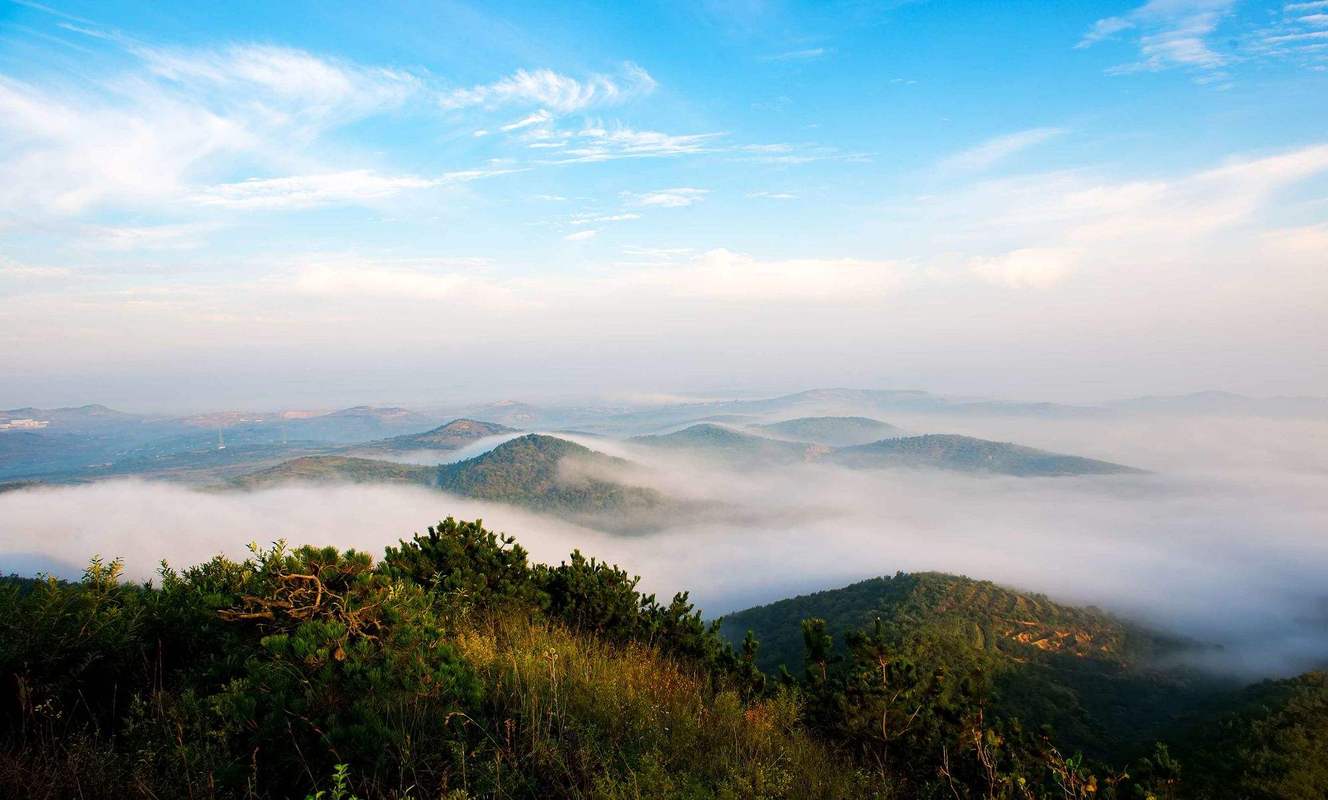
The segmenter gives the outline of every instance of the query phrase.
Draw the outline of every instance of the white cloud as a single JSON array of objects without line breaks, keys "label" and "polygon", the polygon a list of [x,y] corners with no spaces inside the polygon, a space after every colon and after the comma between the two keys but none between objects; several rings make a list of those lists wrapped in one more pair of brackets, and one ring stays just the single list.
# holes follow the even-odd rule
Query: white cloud
[{"label": "white cloud", "polygon": [[630,212],[623,213],[596,215],[585,215],[573,217],[570,224],[577,226],[591,224],[615,222],[636,220],[641,218],[641,214]]},{"label": "white cloud", "polygon": [[317,125],[357,118],[398,106],[423,89],[423,81],[409,72],[337,62],[291,48],[261,45],[238,45],[216,50],[187,50],[139,47],[133,49],[152,74],[186,88],[196,96],[204,95],[223,105],[258,106],[269,116],[286,115],[286,124]]},{"label": "white cloud", "polygon": [[805,61],[818,59],[825,55],[830,51],[823,47],[815,47],[784,52],[766,57],[764,60],[771,61]]},{"label": "white cloud", "polygon": [[624,197],[636,205],[646,207],[660,207],[669,208],[690,206],[701,201],[708,194],[710,190],[690,187],[678,187],[637,194],[631,193],[624,193]]},{"label": "white cloud", "polygon": [[24,264],[4,256],[0,256],[0,278],[28,281],[35,281],[64,278],[71,276],[74,271],[63,267],[36,266]]},{"label": "white cloud", "polygon": [[742,302],[840,302],[852,304],[870,303],[898,289],[903,283],[905,271],[900,263],[844,258],[761,260],[751,255],[720,248],[702,253],[681,264],[641,270],[620,278],[626,283],[677,297],[696,297]]},{"label": "white cloud", "polygon": [[786,200],[797,199],[798,195],[790,192],[757,191],[748,193],[746,196],[753,199],[763,199]]},{"label": "white cloud", "polygon": [[940,162],[941,169],[959,171],[977,171],[986,169],[1020,152],[1043,143],[1065,133],[1064,129],[1052,127],[1039,127],[994,137],[974,147],[955,154]]},{"label": "white cloud", "polygon": [[494,108],[511,105],[538,106],[561,113],[580,111],[593,107],[617,104],[651,93],[657,84],[647,71],[628,61],[623,66],[621,74],[615,77],[598,74],[579,80],[548,69],[520,70],[493,83],[455,90],[443,96],[439,102],[444,109],[458,109],[470,107]]},{"label": "white cloud", "polygon": [[461,183],[518,171],[511,168],[485,169],[459,171],[432,178],[407,175],[383,175],[370,170],[355,170],[343,172],[248,180],[208,187],[193,198],[200,205],[236,209],[301,209],[334,204],[370,202],[389,198],[404,191],[430,188],[448,184]]},{"label": "white cloud", "polygon": [[81,248],[116,251],[187,249],[200,245],[208,233],[217,229],[217,225],[198,223],[183,223],[145,226],[126,226],[90,225],[82,228],[75,243]]},{"label": "white cloud", "polygon": [[135,46],[129,51],[140,59],[137,68],[74,86],[54,77],[33,84],[0,77],[0,147],[8,154],[0,166],[0,212],[27,218],[37,215],[75,215],[110,206],[142,206],[177,199],[193,191],[195,183],[232,174],[236,164],[310,162],[311,145],[328,129],[400,106],[423,86],[412,74],[332,61],[290,48],[247,45],[205,50],[164,49]]},{"label": "white cloud", "polygon": [[356,170],[347,172],[248,180],[209,187],[193,198],[198,204],[234,209],[298,209],[338,203],[370,201],[386,198],[405,190],[426,188],[437,185],[436,180],[412,176],[393,176],[381,175],[369,170]]},{"label": "white cloud", "polygon": [[568,241],[584,241],[592,239],[598,234],[598,230],[592,229],[588,229],[568,234],[562,238]]},{"label": "white cloud", "polygon": [[624,126],[605,127],[592,124],[575,132],[564,133],[561,138],[551,143],[552,147],[559,150],[559,163],[596,162],[628,158],[649,158],[699,154],[712,151],[714,140],[725,135],[721,133],[674,135],[656,131],[639,130]]},{"label": "white cloud", "polygon": [[541,109],[521,119],[507,125],[501,126],[500,131],[509,132],[526,128],[533,126],[540,126],[552,121],[553,115],[547,110]]},{"label": "white cloud", "polygon": [[1027,288],[1044,289],[1061,282],[1071,271],[1078,257],[1077,253],[1071,250],[1051,248],[1024,248],[993,257],[977,257],[969,260],[969,268],[977,276],[986,281],[1015,288]]},{"label": "white cloud", "polygon": [[1157,71],[1172,67],[1187,67],[1202,70],[1215,70],[1227,64],[1230,58],[1213,50],[1208,41],[1223,20],[1234,8],[1235,0],[1152,0],[1122,16],[1099,19],[1081,39],[1076,47],[1085,48],[1126,31],[1134,31],[1140,57],[1138,61],[1113,68],[1112,72]]}]

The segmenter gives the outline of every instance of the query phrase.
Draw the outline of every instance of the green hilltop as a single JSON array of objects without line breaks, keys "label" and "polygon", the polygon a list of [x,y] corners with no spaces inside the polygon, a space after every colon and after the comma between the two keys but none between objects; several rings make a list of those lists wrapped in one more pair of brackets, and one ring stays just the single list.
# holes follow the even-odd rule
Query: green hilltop
[{"label": "green hilltop", "polygon": [[423,433],[408,434],[355,446],[354,452],[373,452],[380,451],[395,452],[415,450],[434,450],[447,451],[460,449],[488,437],[516,433],[516,429],[499,424],[470,419],[460,418]]},{"label": "green hilltop", "polygon": [[883,440],[869,444],[838,449],[826,458],[833,463],[857,469],[890,468],[938,468],[958,471],[996,473],[1023,477],[1119,474],[1140,473],[1137,469],[1104,461],[1044,451],[1014,444],[951,434],[929,434],[925,435]]},{"label": "green hilltop", "polygon": [[539,434],[529,434],[509,441],[474,458],[437,468],[437,485],[444,490],[467,497],[510,504],[580,520],[597,516],[608,522],[606,515],[617,515],[630,528],[637,515],[658,513],[672,502],[658,491],[645,487],[628,485],[600,477],[622,474],[633,466],[629,462],[600,453],[565,439]]},{"label": "green hilltop", "polygon": [[767,424],[753,425],[755,429],[789,439],[834,447],[842,447],[867,444],[891,437],[901,436],[903,432],[899,428],[884,422],[870,418],[855,416],[827,416],[823,417],[805,417]]},{"label": "green hilltop", "polygon": [[345,456],[306,456],[233,478],[228,482],[232,487],[251,490],[293,483],[377,483],[434,486],[436,468]]}]

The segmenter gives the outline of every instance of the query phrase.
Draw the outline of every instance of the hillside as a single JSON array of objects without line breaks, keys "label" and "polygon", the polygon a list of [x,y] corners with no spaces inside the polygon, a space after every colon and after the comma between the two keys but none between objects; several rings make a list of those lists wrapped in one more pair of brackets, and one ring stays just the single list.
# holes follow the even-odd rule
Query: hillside
[{"label": "hillside", "polygon": [[649,516],[665,510],[672,503],[656,490],[607,480],[602,477],[621,474],[633,466],[628,462],[602,454],[570,441],[546,435],[530,434],[507,442],[477,457],[437,468],[437,485],[444,490],[463,496],[506,503],[583,521],[594,520],[617,529],[630,529],[640,524],[641,515]]},{"label": "hillside", "polygon": [[311,483],[387,483],[432,486],[435,478],[435,468],[394,463],[369,459],[325,455],[301,457],[264,469],[231,479],[229,484],[242,489],[257,489],[286,484]]},{"label": "hillside", "polygon": [[888,438],[903,435],[900,428],[871,418],[851,416],[843,417],[803,417],[770,424],[756,425],[751,427],[774,436],[833,447],[843,447],[867,444]]},{"label": "hillside", "polygon": [[1009,443],[992,441],[958,435],[931,434],[880,441],[864,445],[837,449],[827,457],[828,461],[856,469],[903,468],[936,468],[969,472],[985,472],[1028,477],[1139,473],[1137,469],[1104,461],[1044,451]]},{"label": "hillside", "polygon": [[[1206,697],[1201,714],[1169,740],[1177,747],[1134,748],[1160,729],[1156,719],[1196,697],[1180,683],[1151,684],[1112,670],[1155,649],[1175,646],[1092,609],[1077,609],[981,581],[936,574],[898,575],[772,604],[730,618],[766,628],[767,642],[731,648],[681,593],[667,603],[640,592],[629,572],[575,552],[556,565],[531,563],[513,538],[450,518],[374,556],[330,547],[256,548],[242,563],[220,556],[140,584],[122,581],[120,562],[92,561],[80,582],[0,577],[0,673],[20,688],[0,710],[0,797],[46,800],[155,797],[514,798],[761,798],[765,800],[889,800],[950,797],[1007,800],[1212,800],[1217,797],[1304,800],[1328,793],[1323,758],[1328,687],[1321,672]],[[804,639],[821,660],[809,669],[771,679],[754,664],[762,650],[785,648]],[[828,651],[825,622],[801,622],[806,613],[847,624],[885,620],[844,636],[838,655]],[[1084,737],[1095,738],[1108,761],[1071,755]]]},{"label": "hillside", "polygon": [[814,460],[824,454],[828,448],[819,445],[777,440],[735,430],[715,424],[697,424],[669,434],[632,437],[629,442],[665,451],[693,455],[704,459],[736,466],[759,466],[795,463]]},{"label": "hillside", "polygon": [[822,618],[842,656],[847,634],[870,630],[878,619],[893,638],[914,643],[923,669],[973,664],[995,677],[994,702],[1000,713],[1034,726],[1048,725],[1064,740],[1101,756],[1127,756],[1175,725],[1180,716],[1222,687],[1185,672],[1160,672],[1150,666],[1158,659],[1195,645],[1148,631],[1094,609],[1061,605],[1041,595],[1011,590],[989,582],[937,573],[897,574],[750,609],[723,617],[720,632],[731,642],[739,642],[749,629],[763,643],[757,664],[768,671],[784,666],[798,673],[804,669],[802,619]]},{"label": "hillside", "polygon": [[397,452],[415,450],[433,450],[448,451],[460,449],[488,437],[513,433],[518,430],[499,424],[461,418],[422,433],[401,435],[376,442],[370,442],[353,448],[359,452]]}]

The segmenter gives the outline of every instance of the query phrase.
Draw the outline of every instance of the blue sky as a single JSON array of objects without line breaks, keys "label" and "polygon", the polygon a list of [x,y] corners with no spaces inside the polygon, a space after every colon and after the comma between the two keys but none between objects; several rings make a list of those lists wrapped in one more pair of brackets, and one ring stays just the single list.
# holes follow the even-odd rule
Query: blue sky
[{"label": "blue sky", "polygon": [[102,401],[137,407],[423,402],[477,396],[761,390],[832,384],[923,387],[952,392],[1073,399],[1218,387],[1259,394],[1328,392],[1328,279],[1328,2],[1015,2],[551,4],[228,4],[0,3],[0,274],[0,405]]}]

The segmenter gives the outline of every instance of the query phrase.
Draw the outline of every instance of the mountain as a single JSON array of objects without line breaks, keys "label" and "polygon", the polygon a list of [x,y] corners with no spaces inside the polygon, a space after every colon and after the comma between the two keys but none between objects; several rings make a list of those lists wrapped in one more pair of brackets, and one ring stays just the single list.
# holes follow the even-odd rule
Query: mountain
[{"label": "mountain", "polygon": [[675,504],[654,489],[620,483],[607,476],[620,475],[634,467],[630,462],[608,456],[567,440],[545,435],[529,434],[505,443],[475,458],[437,468],[437,485],[446,491],[468,497],[501,502],[551,513],[589,524],[594,520],[621,530],[633,529],[643,525],[642,519],[665,511]]},{"label": "mountain", "polygon": [[403,434],[425,431],[439,424],[440,420],[436,417],[397,407],[382,407],[359,406],[310,417],[286,420],[284,424],[290,438],[324,442],[341,443],[363,442]]},{"label": "mountain", "polygon": [[1145,415],[1190,415],[1328,418],[1328,398],[1316,397],[1278,397],[1256,398],[1220,391],[1206,391],[1182,395],[1141,397],[1110,403],[1109,407],[1121,413]]},{"label": "mountain", "polygon": [[287,461],[278,465],[234,478],[228,483],[235,487],[249,490],[294,483],[382,483],[433,486],[435,479],[435,468],[340,456],[308,456]]},{"label": "mountain", "polygon": [[1095,609],[1061,605],[1042,595],[1005,588],[994,583],[938,573],[899,574],[876,578],[838,589],[792,598],[728,615],[721,620],[721,634],[737,644],[750,629],[761,643],[757,664],[766,670],[787,666],[790,670],[803,671],[802,619],[823,618],[842,654],[844,633],[869,630],[877,620],[903,640],[914,642],[922,671],[974,662],[995,674],[995,707],[1031,726],[1048,724],[1066,741],[1101,755],[1115,744],[1144,745],[1170,727],[1187,711],[1227,687],[1182,671],[1166,672],[1152,669],[1153,662],[1197,645],[1150,631]]},{"label": "mountain", "polygon": [[115,410],[99,404],[91,404],[83,406],[48,409],[29,407],[0,410],[0,426],[18,420],[33,420],[39,423],[46,423],[45,427],[70,432],[86,432],[120,426],[137,425],[154,420],[151,418]]},{"label": "mountain", "polygon": [[448,451],[460,449],[484,438],[518,432],[518,430],[499,424],[463,418],[454,420],[438,427],[422,433],[401,435],[378,442],[372,442],[355,447],[358,452],[385,451],[437,450]]},{"label": "mountain", "polygon": [[937,468],[969,472],[987,472],[1026,477],[1140,473],[1137,469],[1104,461],[1043,451],[1010,443],[997,442],[959,435],[930,434],[918,436],[884,440],[870,444],[838,449],[826,456],[828,461],[855,469],[904,468]]},{"label": "mountain", "polygon": [[867,444],[894,436],[903,436],[902,431],[893,425],[870,418],[853,416],[843,417],[803,417],[770,424],[756,425],[751,427],[778,437],[833,447],[841,447]]},{"label": "mountain", "polygon": [[691,454],[710,460],[738,466],[756,466],[793,463],[816,460],[826,452],[825,446],[772,439],[713,424],[698,424],[669,434],[640,436],[627,440],[633,443],[667,451]]},{"label": "mountain", "polygon": [[1177,750],[1191,780],[1200,788],[1195,796],[1216,797],[1298,798],[1328,797],[1328,696],[1328,672],[1318,671],[1287,679],[1263,682],[1246,688],[1222,706],[1199,719],[1178,742]]}]

